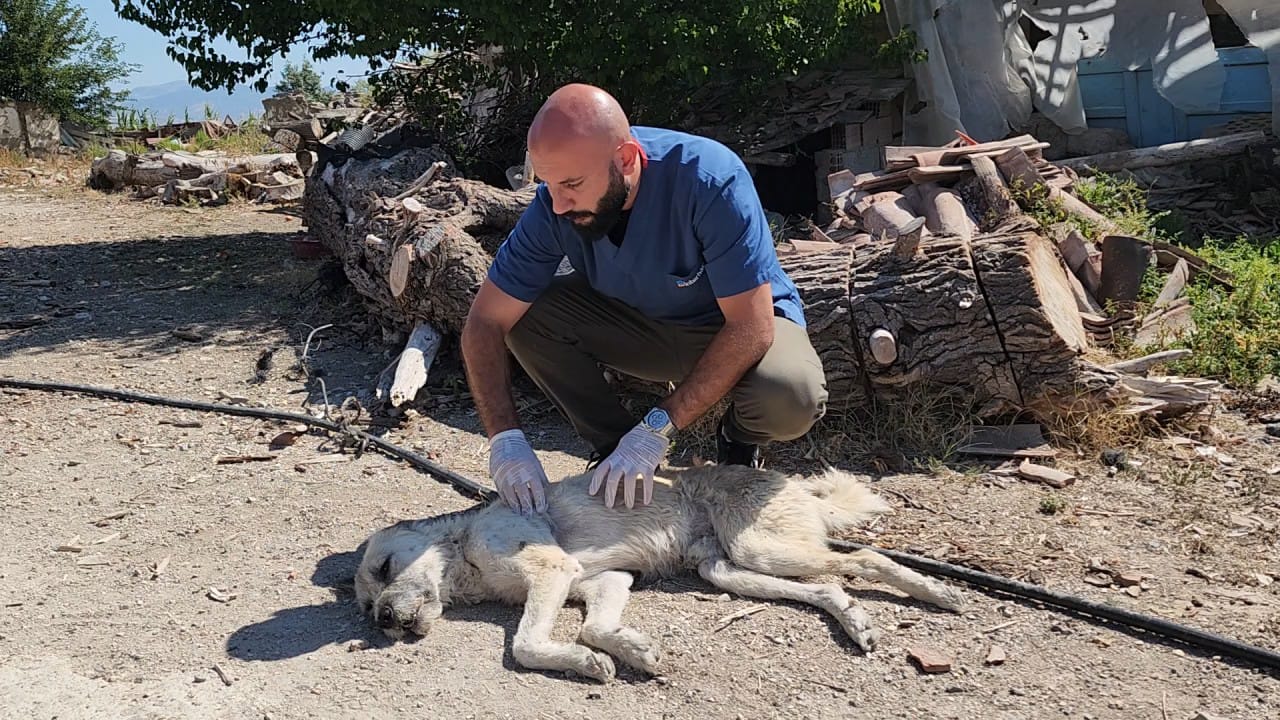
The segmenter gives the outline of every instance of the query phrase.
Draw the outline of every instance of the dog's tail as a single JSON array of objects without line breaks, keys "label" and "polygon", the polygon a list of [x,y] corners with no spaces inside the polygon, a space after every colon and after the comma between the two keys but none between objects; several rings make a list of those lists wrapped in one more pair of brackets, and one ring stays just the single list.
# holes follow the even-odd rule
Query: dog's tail
[{"label": "dog's tail", "polygon": [[859,525],[878,515],[889,511],[891,506],[869,488],[854,474],[833,468],[829,468],[824,472],[809,478],[810,492],[822,501],[821,506],[823,518],[829,532]]}]

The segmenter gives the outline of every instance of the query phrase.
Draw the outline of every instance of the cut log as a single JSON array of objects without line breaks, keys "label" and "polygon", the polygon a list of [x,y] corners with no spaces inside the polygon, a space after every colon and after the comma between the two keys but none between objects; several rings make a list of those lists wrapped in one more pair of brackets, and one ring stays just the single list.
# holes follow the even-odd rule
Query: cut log
[{"label": "cut log", "polygon": [[[323,162],[312,170],[303,201],[303,217],[311,235],[321,241],[342,264],[348,278],[373,316],[388,327],[407,333],[420,323],[427,323],[446,336],[460,332],[472,300],[484,280],[492,256],[533,197],[533,186],[515,192],[464,179],[449,180],[438,178],[430,187],[426,211],[410,224],[392,200],[437,161],[449,161],[448,155],[437,147],[413,147],[388,158],[362,160],[348,159],[340,168]],[[413,243],[415,255],[409,280],[399,296],[392,294],[389,280],[393,251],[405,243]],[[368,234],[388,240],[385,244],[366,243]]]},{"label": "cut log", "polygon": [[972,210],[980,229],[986,233],[1002,225],[1009,219],[1019,213],[1018,207],[992,159],[982,156],[971,158],[975,176],[960,183],[957,188],[961,196]]},{"label": "cut log", "polygon": [[1267,135],[1260,130],[1216,137],[1171,143],[1158,146],[1106,153],[1057,161],[1058,165],[1082,173],[1106,173],[1211,160],[1245,153],[1253,146],[1267,142]]},{"label": "cut log", "polygon": [[910,204],[902,194],[897,192],[882,192],[867,197],[858,204],[863,227],[874,236],[885,235],[891,238],[895,238],[918,218],[910,208]]},{"label": "cut log", "polygon": [[[319,119],[313,117],[299,120],[287,120],[270,123],[269,127],[273,135],[282,130],[286,130],[295,134],[305,143],[316,143],[324,134],[324,129]],[[299,149],[295,146],[292,150]]]},{"label": "cut log", "polygon": [[94,159],[91,165],[91,169],[87,184],[92,188],[105,191],[117,191],[134,185],[132,178],[133,170],[138,161],[137,156],[132,156],[121,150],[111,150],[103,157]]},{"label": "cut log", "polygon": [[389,288],[393,297],[399,298],[404,292],[409,282],[410,271],[414,258],[414,248],[412,243],[405,243],[398,247],[393,254],[388,279]]},{"label": "cut log", "polygon": [[166,166],[163,162],[156,160],[139,160],[133,168],[130,179],[128,184],[132,186],[144,186],[151,187],[164,185],[168,182],[179,177],[177,169]]},{"label": "cut log", "polygon": [[968,239],[977,233],[978,229],[959,195],[952,190],[933,183],[919,185],[922,208],[927,227],[931,233],[939,235],[950,235]]},{"label": "cut log", "polygon": [[892,253],[900,261],[906,261],[911,259],[917,254],[921,239],[925,231],[925,219],[916,217],[912,222],[898,230],[898,235],[894,243]]},{"label": "cut log", "polygon": [[[1107,392],[1115,378],[1079,362],[1087,339],[1060,263],[1050,244],[1035,234],[1028,233],[1008,236],[979,236],[968,243],[957,238],[935,236],[921,241],[921,253],[909,263],[900,263],[887,246],[873,245],[855,258],[850,298],[855,337],[861,340],[853,355],[869,359],[864,369],[876,393],[891,396],[904,387],[925,381],[972,389],[989,407],[1038,407],[1052,417],[1057,398],[1073,393]],[[872,363],[871,333],[880,328],[894,336],[897,358],[888,367]]]},{"label": "cut log", "polygon": [[272,139],[280,145],[291,151],[297,152],[303,145],[303,138],[297,133],[288,129],[280,129],[273,134]]},{"label": "cut log", "polygon": [[300,172],[303,177],[307,176],[317,160],[317,153],[306,150],[300,150],[295,153],[295,158]]},{"label": "cut log", "polygon": [[881,365],[891,365],[897,357],[896,340],[891,332],[883,328],[876,328],[872,333],[869,339],[871,353],[875,361]]},{"label": "cut log", "polygon": [[420,323],[414,329],[400,357],[390,395],[391,405],[397,407],[415,398],[419,390],[426,384],[430,369],[441,346],[443,336],[427,323]]},{"label": "cut log", "polygon": [[301,199],[305,192],[305,180],[300,178],[286,183],[275,185],[267,185],[256,183],[250,184],[247,194],[250,199],[256,202],[267,202],[274,203]]}]

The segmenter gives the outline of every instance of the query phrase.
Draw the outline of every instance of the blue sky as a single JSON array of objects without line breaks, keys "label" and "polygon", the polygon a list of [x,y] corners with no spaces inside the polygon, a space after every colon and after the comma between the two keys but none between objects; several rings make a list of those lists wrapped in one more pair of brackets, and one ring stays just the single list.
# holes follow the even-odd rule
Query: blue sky
[{"label": "blue sky", "polygon": [[[121,19],[116,13],[110,0],[83,0],[77,4],[85,8],[87,15],[103,36],[115,36],[123,46],[124,61],[140,65],[137,71],[124,83],[124,87],[137,87],[154,85],[187,79],[186,71],[166,54],[167,40],[161,35],[139,24]],[[364,73],[366,66],[363,61],[346,58],[313,63],[326,82],[332,77],[339,76],[338,71],[359,75]],[[272,79],[276,78],[286,59],[297,64],[309,56],[304,48],[296,48],[274,65]],[[246,57],[246,53],[233,44],[223,41],[217,44],[218,50],[233,58]],[[238,91],[245,86],[237,86]]]}]

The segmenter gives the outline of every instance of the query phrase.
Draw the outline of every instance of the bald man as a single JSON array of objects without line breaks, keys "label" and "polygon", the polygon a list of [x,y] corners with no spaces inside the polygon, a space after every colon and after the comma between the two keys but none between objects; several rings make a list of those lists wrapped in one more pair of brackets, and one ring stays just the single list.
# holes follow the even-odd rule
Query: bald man
[{"label": "bald man", "polygon": [[[462,332],[462,350],[471,391],[490,441],[490,474],[505,503],[526,513],[545,510],[545,473],[519,425],[510,387],[506,348],[593,449],[591,495],[605,489],[604,502],[612,508],[620,485],[627,508],[635,506],[637,480],[648,505],[655,471],[665,459],[673,433],[688,426],[728,394],[732,401],[717,431],[718,462],[760,467],[760,445],[802,436],[825,412],[827,393],[822,365],[808,338],[802,305],[795,285],[779,265],[764,212],[747,169],[738,156],[714,140],[669,130],[631,125],[616,100],[600,88],[573,83],[550,95],[528,130],[528,150],[539,184],[532,202],[497,253]],[[626,411],[604,377],[601,366],[648,380],[678,383],[675,391],[638,419]]]}]

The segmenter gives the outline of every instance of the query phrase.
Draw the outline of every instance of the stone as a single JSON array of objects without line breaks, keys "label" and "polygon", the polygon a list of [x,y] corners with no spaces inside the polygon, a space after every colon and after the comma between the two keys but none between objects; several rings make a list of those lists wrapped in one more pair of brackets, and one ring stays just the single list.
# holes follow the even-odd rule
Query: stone
[{"label": "stone", "polygon": [[923,672],[933,674],[950,672],[952,668],[952,657],[938,649],[926,646],[915,646],[908,649],[908,654],[916,663]]},{"label": "stone", "polygon": [[1007,658],[1007,654],[1003,647],[999,645],[992,645],[989,649],[986,657],[984,661],[985,664],[991,666],[1004,664]]},{"label": "stone", "polygon": [[1128,587],[1137,586],[1141,584],[1143,577],[1140,573],[1129,572],[1118,573],[1113,576],[1114,582],[1121,587]]}]

